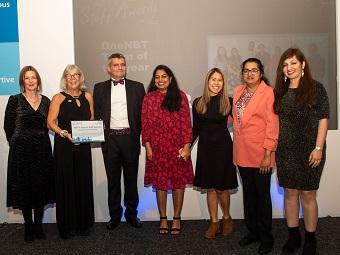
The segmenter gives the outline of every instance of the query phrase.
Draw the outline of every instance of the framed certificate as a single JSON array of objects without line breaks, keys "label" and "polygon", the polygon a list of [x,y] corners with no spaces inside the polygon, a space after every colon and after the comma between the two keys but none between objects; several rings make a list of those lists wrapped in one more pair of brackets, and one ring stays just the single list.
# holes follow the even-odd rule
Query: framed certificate
[{"label": "framed certificate", "polygon": [[95,121],[71,121],[73,143],[83,143],[100,142],[104,142],[105,140],[104,136],[103,121],[101,120]]}]

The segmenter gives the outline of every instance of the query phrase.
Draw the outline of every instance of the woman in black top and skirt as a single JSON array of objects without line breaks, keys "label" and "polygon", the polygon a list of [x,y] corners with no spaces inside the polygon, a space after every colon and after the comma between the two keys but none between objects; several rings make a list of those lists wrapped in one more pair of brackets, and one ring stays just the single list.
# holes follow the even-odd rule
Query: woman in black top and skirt
[{"label": "woman in black top and skirt", "polygon": [[232,219],[229,212],[230,202],[230,190],[238,187],[236,169],[233,163],[232,140],[227,127],[227,120],[231,113],[231,107],[232,103],[227,93],[227,86],[225,82],[223,73],[217,68],[213,68],[208,73],[206,77],[205,84],[202,96],[194,100],[192,111],[193,113],[193,142],[199,137],[198,144],[194,186],[207,190],[207,203],[211,222],[209,227],[205,234],[205,238],[215,238],[220,231],[218,216],[218,206],[220,206],[223,214],[222,225],[222,235],[227,236],[233,232]]}]

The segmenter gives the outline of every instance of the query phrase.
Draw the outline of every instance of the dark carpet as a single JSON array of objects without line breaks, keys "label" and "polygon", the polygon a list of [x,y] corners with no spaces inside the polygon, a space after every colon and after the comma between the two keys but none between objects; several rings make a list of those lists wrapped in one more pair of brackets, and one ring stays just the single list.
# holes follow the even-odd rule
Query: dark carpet
[{"label": "dark carpet", "polygon": [[[204,220],[186,221],[182,221],[182,232],[179,236],[163,235],[158,235],[158,222],[144,222],[143,228],[139,229],[133,228],[126,223],[121,223],[115,230],[107,231],[105,223],[96,223],[93,228],[89,236],[76,236],[68,240],[62,240],[59,236],[57,231],[56,224],[43,224],[47,235],[47,240],[36,240],[32,243],[27,244],[23,240],[23,232],[24,228],[23,224],[0,224],[0,254],[23,254],[27,255],[36,254],[120,254],[207,254],[257,254],[258,243],[245,247],[239,247],[238,242],[246,232],[243,220],[234,220],[235,231],[231,237],[226,237],[218,236],[216,239],[210,240],[205,239],[203,235],[208,226],[208,221]],[[318,254],[322,255],[325,254],[340,254],[340,217],[326,217],[319,219],[317,238],[318,244]],[[275,219],[273,222],[273,233],[275,238],[275,242],[273,250],[270,254],[280,254],[281,248],[287,237],[287,232],[284,219]],[[302,222],[300,229],[303,229]]]}]

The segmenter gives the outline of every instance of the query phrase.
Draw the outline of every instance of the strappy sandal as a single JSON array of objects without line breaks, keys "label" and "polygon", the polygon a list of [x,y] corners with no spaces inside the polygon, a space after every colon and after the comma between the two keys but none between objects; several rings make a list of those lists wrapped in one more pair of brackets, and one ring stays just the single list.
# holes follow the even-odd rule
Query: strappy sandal
[{"label": "strappy sandal", "polygon": [[[177,235],[181,233],[181,228],[171,228],[170,233],[172,235]],[[173,220],[173,221],[176,220],[180,221],[181,219],[180,215],[179,217],[175,217],[174,215]]]},{"label": "strappy sandal", "polygon": [[[168,227],[166,228],[164,227],[160,227],[159,230],[159,234],[164,235],[169,233],[169,228]],[[167,220],[167,216],[162,216],[161,215],[160,220]]]}]

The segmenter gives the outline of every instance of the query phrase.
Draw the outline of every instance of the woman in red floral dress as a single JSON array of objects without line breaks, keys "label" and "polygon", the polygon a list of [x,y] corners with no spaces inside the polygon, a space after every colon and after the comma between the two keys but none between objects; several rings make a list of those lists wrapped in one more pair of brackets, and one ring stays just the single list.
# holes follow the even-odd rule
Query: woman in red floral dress
[{"label": "woman in red floral dress", "polygon": [[167,218],[166,214],[167,196],[167,191],[172,189],[174,213],[170,234],[179,234],[181,231],[180,218],[183,202],[185,186],[193,183],[193,170],[190,155],[190,144],[192,137],[192,130],[188,100],[184,92],[180,91],[175,77],[173,73],[167,66],[159,65],[154,70],[152,79],[148,88],[148,93],[144,98],[142,110],[142,141],[146,151],[146,160],[145,177],[144,182],[145,186],[152,186],[156,191],[157,202],[160,215],[160,234],[165,234],[169,233]]}]

